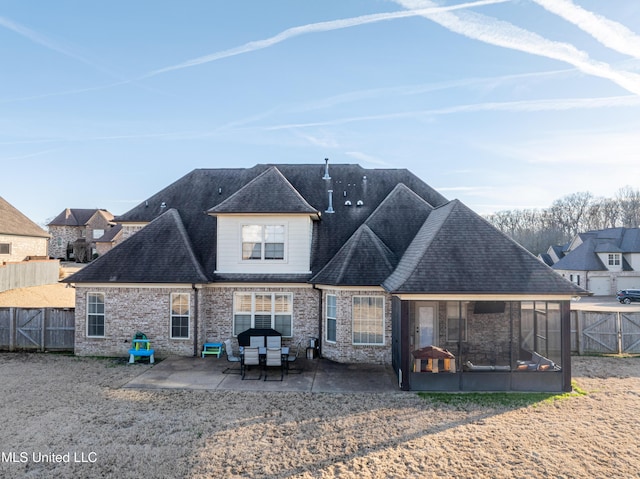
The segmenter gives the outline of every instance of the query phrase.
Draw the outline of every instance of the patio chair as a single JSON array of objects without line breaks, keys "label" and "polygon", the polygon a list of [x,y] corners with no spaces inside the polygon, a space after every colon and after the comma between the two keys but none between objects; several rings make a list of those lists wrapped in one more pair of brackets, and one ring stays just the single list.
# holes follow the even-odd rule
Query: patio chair
[{"label": "patio chair", "polygon": [[[232,348],[232,343],[230,339],[224,340],[224,349],[226,354],[227,360],[232,363],[240,363],[241,359],[239,355],[238,356],[234,355]],[[223,374],[241,374],[241,368],[237,368],[232,365],[223,370]]]},{"label": "patio chair", "polygon": [[262,378],[262,371],[260,367],[260,361],[259,350],[256,346],[255,348],[249,347],[244,347],[243,358],[241,362],[241,370],[242,380],[246,379],[245,378],[246,372],[249,366],[258,366],[259,376],[258,378],[251,378],[258,380]]},{"label": "patio chair", "polygon": [[266,352],[265,369],[265,376],[264,380],[267,381],[268,371],[268,367],[279,367],[281,372],[280,381],[284,380],[283,379],[284,371],[284,363],[282,359],[282,352],[281,348],[267,348]]},{"label": "patio chair", "polygon": [[282,340],[281,336],[267,336],[266,339],[266,347],[269,348],[281,348],[282,346]]},{"label": "patio chair", "polygon": [[249,347],[253,347],[257,348],[266,346],[265,345],[265,337],[263,336],[251,336],[250,339],[249,337],[250,341]]},{"label": "patio chair", "polygon": [[302,349],[302,340],[298,342],[294,353],[290,349],[290,353],[287,357],[287,373],[301,374],[303,368],[291,368],[291,364],[295,363]]}]

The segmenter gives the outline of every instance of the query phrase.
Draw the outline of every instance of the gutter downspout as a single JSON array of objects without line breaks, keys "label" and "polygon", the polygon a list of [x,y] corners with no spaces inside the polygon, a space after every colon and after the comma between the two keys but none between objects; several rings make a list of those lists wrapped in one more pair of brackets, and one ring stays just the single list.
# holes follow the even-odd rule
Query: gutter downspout
[{"label": "gutter downspout", "polygon": [[315,284],[312,285],[313,289],[317,290],[319,294],[319,302],[318,315],[319,313],[318,322],[318,358],[322,358],[322,343],[323,333],[322,335],[323,327],[322,329],[323,321],[323,293],[321,289],[317,288]]},{"label": "gutter downspout", "polygon": [[191,288],[194,290],[195,299],[194,320],[194,335],[193,354],[194,358],[198,356],[198,344],[199,344],[198,340],[199,318],[199,310],[200,306],[199,301],[199,290],[194,283]]}]

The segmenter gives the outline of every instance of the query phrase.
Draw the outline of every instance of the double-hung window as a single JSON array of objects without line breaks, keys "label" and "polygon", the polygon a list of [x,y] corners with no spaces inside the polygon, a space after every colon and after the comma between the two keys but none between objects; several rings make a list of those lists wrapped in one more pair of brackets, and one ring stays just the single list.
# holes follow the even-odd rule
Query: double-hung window
[{"label": "double-hung window", "polygon": [[190,295],[187,293],[171,293],[171,318],[170,322],[171,338],[176,339],[185,339],[189,338],[190,308]]},{"label": "double-hung window", "polygon": [[105,337],[105,297],[104,293],[87,293],[87,337]]},{"label": "double-hung window", "polygon": [[326,295],[326,340],[329,342],[336,342],[336,328],[337,316],[336,295]]},{"label": "double-hung window", "polygon": [[0,254],[7,255],[11,254],[11,243],[0,243]]},{"label": "double-hung window", "polygon": [[252,260],[284,260],[285,244],[285,225],[242,225],[242,259],[247,261]]},{"label": "double-hung window", "polygon": [[291,293],[249,293],[239,292],[234,294],[234,309],[233,334],[237,336],[240,333],[250,328],[273,329],[281,333],[282,337],[291,337],[292,333],[292,313],[293,307],[292,303],[293,299]]},{"label": "double-hung window", "polygon": [[447,323],[446,338],[447,342],[467,341],[467,302],[447,302]]},{"label": "double-hung window", "polygon": [[352,314],[353,320],[353,344],[362,345],[384,345],[384,298],[380,296],[355,296],[353,299],[353,310]]}]

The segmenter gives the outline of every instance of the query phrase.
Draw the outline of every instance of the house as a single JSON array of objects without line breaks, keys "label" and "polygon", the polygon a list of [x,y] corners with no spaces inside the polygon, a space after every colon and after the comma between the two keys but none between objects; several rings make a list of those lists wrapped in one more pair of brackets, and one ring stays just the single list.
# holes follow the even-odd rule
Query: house
[{"label": "house", "polygon": [[550,247],[544,260],[557,272],[571,281],[589,291],[594,295],[615,295],[616,291],[629,288],[640,289],[640,228],[628,228],[621,227],[590,231],[576,235],[565,247],[554,246]]},{"label": "house", "polygon": [[104,254],[113,248],[117,244],[122,240],[123,233],[122,230],[122,225],[116,224],[105,231],[104,235],[99,238],[95,240],[95,247],[96,253],[100,256]]},{"label": "house", "polygon": [[46,284],[57,283],[59,274],[59,262],[48,262],[47,249],[50,235],[0,196],[0,291]]},{"label": "house", "polygon": [[[450,201],[405,169],[367,169],[351,164],[323,165],[260,164],[246,169],[196,169],[114,220],[121,225],[124,241],[66,280],[76,286],[76,355],[121,355],[136,330],[151,337],[157,354],[199,356],[203,342],[236,339],[249,328],[273,328],[282,335],[284,345],[316,344],[322,357],[338,362],[391,364],[398,375],[399,388],[406,390],[570,390],[570,351],[569,300],[586,291],[561,277],[456,199]],[[444,350],[452,357],[437,357]]]},{"label": "house", "polygon": [[66,208],[47,225],[52,238],[49,247],[49,257],[67,260],[74,259],[78,262],[85,262],[90,260],[97,252],[95,241],[103,236],[113,225],[113,215],[105,209],[88,209]]},{"label": "house", "polygon": [[17,262],[24,261],[31,258],[47,258],[47,246],[49,238],[49,234],[32,221],[9,203],[5,199],[0,196],[0,262]]}]

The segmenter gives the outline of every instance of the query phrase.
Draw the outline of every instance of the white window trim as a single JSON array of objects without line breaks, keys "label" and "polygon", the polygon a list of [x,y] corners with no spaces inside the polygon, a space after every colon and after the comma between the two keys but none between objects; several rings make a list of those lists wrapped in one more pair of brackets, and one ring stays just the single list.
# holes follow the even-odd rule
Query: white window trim
[{"label": "white window trim", "polygon": [[[86,320],[85,324],[86,330],[86,337],[91,338],[106,338],[106,297],[105,293],[101,292],[86,292]],[[102,303],[104,308],[104,312],[102,313],[102,317],[104,333],[103,335],[89,335],[89,317],[91,313],[89,311],[89,295],[102,295]]]},{"label": "white window trim", "polygon": [[[285,295],[289,297],[289,304],[291,308],[290,314],[291,320],[291,335],[288,336],[282,335],[283,338],[288,338],[293,337],[294,321],[294,315],[293,311],[294,297],[293,293],[289,292],[250,291],[237,291],[233,293],[232,329],[233,336],[236,338],[238,334],[235,330],[235,319],[236,315],[250,315],[250,327],[255,328],[256,302],[256,295],[271,295],[271,328],[275,330],[275,318],[276,314],[275,307],[275,295]],[[237,295],[247,295],[251,294],[251,311],[240,311],[237,307]]]},{"label": "white window trim", "polygon": [[[334,345],[337,341],[337,295],[333,294],[327,294],[325,300],[325,341]],[[332,340],[328,339],[328,333],[329,329],[328,327],[328,323],[330,319],[334,321],[336,325],[336,339]],[[335,298],[335,308],[336,312],[334,317],[330,317],[328,314],[328,301],[329,297]]]},{"label": "white window trim", "polygon": [[[187,340],[191,339],[191,295],[188,293],[174,292],[170,294],[169,315],[169,335],[170,339],[175,340]],[[188,327],[188,334],[186,337],[178,336],[173,336],[173,321],[174,315],[172,314],[173,298],[177,295],[187,295],[187,308],[188,314],[186,315],[187,319]],[[185,315],[178,315],[175,317],[182,317]]]},{"label": "white window trim", "polygon": [[[247,264],[267,264],[271,263],[280,264],[288,262],[288,224],[284,222],[280,223],[268,222],[252,222],[250,223],[243,223],[239,225],[240,229],[239,233],[240,245],[240,262]],[[265,245],[264,234],[266,226],[280,226],[284,228],[283,236],[284,234],[283,245],[283,259],[264,259],[265,251]],[[247,226],[259,226],[262,228],[261,233],[261,259],[244,259],[243,254],[243,247],[244,243],[243,238],[243,228]]]},{"label": "white window trim", "polygon": [[[385,299],[383,296],[375,295],[357,295],[352,297],[351,307],[352,331],[352,346],[384,346],[386,342],[385,331],[386,326]],[[355,322],[356,320],[354,316],[355,306],[355,298],[380,298],[382,301],[382,343],[371,343],[355,342]]]},{"label": "white window trim", "polygon": [[622,262],[621,255],[620,253],[608,253],[608,265],[611,266],[620,266]]}]

